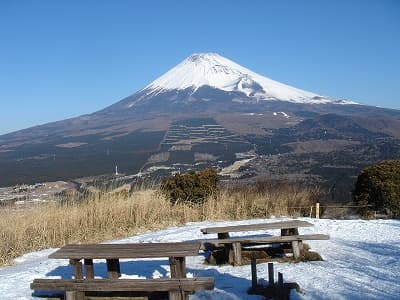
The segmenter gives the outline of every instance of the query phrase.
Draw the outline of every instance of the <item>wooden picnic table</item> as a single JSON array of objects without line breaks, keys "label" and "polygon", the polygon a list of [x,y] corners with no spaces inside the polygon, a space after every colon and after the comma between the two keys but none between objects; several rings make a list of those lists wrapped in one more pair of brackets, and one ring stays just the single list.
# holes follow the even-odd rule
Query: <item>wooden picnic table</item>
[{"label": "wooden picnic table", "polygon": [[93,259],[105,259],[107,263],[108,278],[116,278],[120,277],[120,268],[119,259],[132,258],[132,259],[141,258],[155,258],[168,257],[170,266],[171,278],[186,278],[185,256],[197,256],[200,246],[200,242],[179,242],[177,243],[139,243],[117,244],[72,244],[64,246],[55,252],[49,255],[49,258],[58,259],[69,259],[74,269],[74,275],[75,279],[83,279],[82,265],[81,260],[84,259],[84,266],[86,273],[86,278],[94,279]]},{"label": "wooden picnic table", "polygon": [[[65,291],[65,299],[70,300],[84,300],[86,292],[109,292],[112,296],[117,292],[141,292],[145,293],[160,292],[168,292],[170,300],[186,300],[191,292],[204,289],[213,289],[214,285],[214,279],[209,277],[202,277],[186,278],[186,271],[185,260],[186,256],[197,256],[201,244],[198,242],[179,242],[175,243],[139,243],[117,244],[74,244],[64,246],[55,252],[49,255],[49,258],[58,259],[68,259],[74,271],[74,279],[35,279],[31,285],[31,289],[58,290]],[[144,258],[160,258],[168,257],[169,259],[171,278],[141,279],[117,279],[121,276],[119,259],[131,259]],[[107,263],[107,268],[108,278],[104,279],[95,279],[93,259],[105,259]],[[85,270],[86,277],[83,276],[83,266]],[[81,259],[85,262],[82,266]]]},{"label": "wooden picnic table", "polygon": [[[243,245],[260,244],[270,244],[275,243],[284,244],[291,243],[294,259],[298,259],[303,251],[303,240],[322,240],[329,239],[329,236],[321,234],[299,235],[298,227],[310,227],[314,226],[313,224],[305,221],[297,220],[287,220],[289,221],[284,221],[243,225],[238,225],[218,227],[212,227],[202,228],[201,231],[204,234],[213,234],[217,233],[218,237],[217,239],[206,239],[202,240],[202,248],[214,251],[222,245],[229,257],[229,262],[235,265],[240,265],[242,262],[242,254],[241,249]],[[236,232],[242,232],[266,230],[271,230],[274,229],[280,229],[281,236],[268,236],[248,237],[244,236],[236,237],[230,237],[229,233]]]}]

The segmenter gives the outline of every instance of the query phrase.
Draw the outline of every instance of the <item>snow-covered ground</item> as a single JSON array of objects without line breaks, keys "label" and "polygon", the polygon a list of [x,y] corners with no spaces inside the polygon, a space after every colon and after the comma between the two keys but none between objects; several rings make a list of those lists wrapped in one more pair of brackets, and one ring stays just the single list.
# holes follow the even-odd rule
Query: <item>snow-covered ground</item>
[{"label": "snow-covered ground", "polygon": [[[295,263],[275,263],[275,271],[283,272],[285,281],[298,283],[304,292],[291,298],[308,299],[400,299],[400,222],[392,220],[375,220],[371,221],[355,220],[333,220],[323,219],[319,220],[304,218],[301,219],[314,223],[315,227],[299,229],[301,234],[322,233],[329,234],[331,238],[327,241],[309,241],[308,244],[323,257],[324,261]],[[53,277],[58,278],[71,278],[73,272],[68,266],[67,260],[54,260],[46,257],[57,249],[49,249],[32,253],[19,257],[14,266],[0,268],[0,283],[1,299],[38,299],[33,296],[28,284],[35,278]],[[187,270],[190,276],[211,276],[215,278],[215,289],[211,291],[198,292],[189,298],[193,300],[210,299],[214,300],[241,299],[262,299],[261,297],[247,295],[246,290],[251,286],[251,277],[250,266],[235,267],[229,266],[210,266],[203,264],[204,258],[202,253],[196,257],[189,257],[187,261]],[[114,242],[167,242],[203,239],[200,228],[208,226],[239,224],[249,224],[282,220],[286,218],[273,218],[232,222],[206,222],[190,223],[183,227],[177,227],[155,232],[150,232]],[[169,276],[169,268],[167,259],[157,259],[153,260],[121,260],[122,277],[139,277],[143,278]],[[105,261],[95,261],[95,272],[100,276],[106,277]],[[258,264],[258,278],[267,278],[267,264]],[[278,231],[272,230],[267,233],[278,235]],[[263,232],[252,232],[247,234],[255,234]]]}]

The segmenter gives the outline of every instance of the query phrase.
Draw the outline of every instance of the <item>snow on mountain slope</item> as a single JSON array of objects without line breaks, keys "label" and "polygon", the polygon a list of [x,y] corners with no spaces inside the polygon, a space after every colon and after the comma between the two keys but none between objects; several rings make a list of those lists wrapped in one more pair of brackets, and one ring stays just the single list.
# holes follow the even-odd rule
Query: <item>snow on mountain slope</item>
[{"label": "snow on mountain slope", "polygon": [[[293,263],[275,263],[275,272],[282,272],[286,282],[297,282],[303,291],[302,295],[293,293],[293,299],[399,299],[400,289],[400,244],[400,222],[393,220],[337,220],[300,218],[315,224],[313,228],[300,228],[301,234],[324,233],[331,235],[328,241],[308,241],[311,249],[318,252],[325,261]],[[71,278],[72,272],[67,260],[47,259],[47,256],[56,249],[48,249],[38,252],[30,253],[19,258],[14,266],[0,268],[0,283],[1,299],[44,299],[33,296],[28,284],[35,278]],[[198,292],[190,296],[191,300],[216,300],[263,299],[259,296],[247,295],[246,291],[251,285],[251,271],[250,266],[233,267],[229,265],[219,266],[204,265],[204,252],[197,256],[188,258],[187,263],[188,276],[211,276],[215,278],[215,290]],[[271,219],[248,220],[236,222],[199,222],[155,232],[150,232],[117,241],[115,243],[138,242],[169,242],[205,239],[199,229],[208,226],[217,226],[247,224],[285,220],[285,218]],[[155,278],[169,275],[168,259],[121,260],[122,278]],[[95,274],[106,278],[107,273],[104,261],[95,260]],[[259,263],[258,268],[258,278],[267,279],[267,263]],[[262,231],[237,234],[239,235],[253,234],[266,234]],[[279,230],[271,230],[266,233],[278,235]]]},{"label": "snow on mountain slope", "polygon": [[258,74],[230,60],[215,53],[201,53],[191,55],[179,64],[147,86],[143,90],[149,95],[156,95],[167,90],[182,90],[190,88],[195,91],[202,86],[208,86],[225,91],[234,91],[241,92],[251,97],[255,97],[259,100],[279,100],[300,103],[317,103],[315,104],[327,103],[354,104],[354,102],[348,101],[338,101],[317,94],[292,87],[273,80]]}]

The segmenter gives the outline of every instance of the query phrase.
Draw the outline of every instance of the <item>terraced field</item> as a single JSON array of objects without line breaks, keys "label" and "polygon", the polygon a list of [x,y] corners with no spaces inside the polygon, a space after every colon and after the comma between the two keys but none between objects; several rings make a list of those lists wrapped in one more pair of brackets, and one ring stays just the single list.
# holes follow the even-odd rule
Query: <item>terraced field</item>
[{"label": "terraced field", "polygon": [[212,118],[197,118],[193,119],[182,120],[172,123],[166,134],[164,139],[160,145],[160,152],[151,156],[143,168],[143,171],[152,172],[163,171],[168,170],[168,172],[179,171],[185,171],[207,167],[214,167],[219,169],[231,164],[237,159],[238,153],[247,152],[253,150],[253,145],[243,138],[230,132],[220,125]]}]

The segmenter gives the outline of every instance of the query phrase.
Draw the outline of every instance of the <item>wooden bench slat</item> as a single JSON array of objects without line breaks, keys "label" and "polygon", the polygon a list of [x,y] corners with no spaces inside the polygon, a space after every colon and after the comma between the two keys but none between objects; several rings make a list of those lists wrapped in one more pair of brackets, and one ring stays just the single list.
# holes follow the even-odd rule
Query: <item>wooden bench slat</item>
[{"label": "wooden bench slat", "polygon": [[201,242],[204,244],[228,244],[236,242],[239,242],[243,244],[253,244],[261,243],[259,244],[276,243],[282,243],[295,241],[312,240],[328,240],[330,235],[320,234],[310,234],[308,235],[302,235],[284,236],[262,237],[256,237],[252,238],[246,237],[241,237],[225,239],[212,239],[202,240]]},{"label": "wooden bench slat", "polygon": [[79,244],[67,245],[49,255],[49,258],[66,259],[95,259],[99,258],[104,259],[137,258],[149,258],[170,257],[174,257],[197,256],[201,244],[197,242],[179,242],[177,243],[142,243],[120,244]]},{"label": "wooden bench slat", "polygon": [[114,292],[122,292],[126,291],[139,292],[155,292],[178,291],[183,291],[188,292],[205,289],[210,290],[214,288],[214,278],[210,277],[198,277],[196,278],[173,279],[169,278],[145,279],[88,279],[84,280],[58,279],[35,279],[31,284],[31,289],[36,290],[48,290],[71,291],[91,291]]},{"label": "wooden bench slat", "polygon": [[200,229],[203,234],[221,233],[232,232],[249,231],[258,230],[281,229],[293,228],[300,227],[311,227],[315,225],[306,221],[296,220],[286,221],[269,223],[265,223],[245,225],[239,225],[219,227],[209,227]]}]

